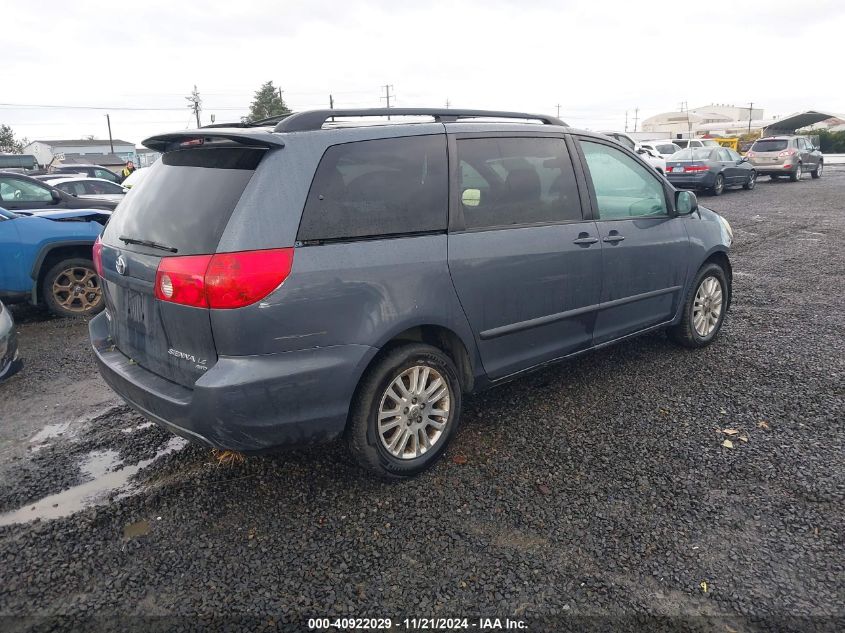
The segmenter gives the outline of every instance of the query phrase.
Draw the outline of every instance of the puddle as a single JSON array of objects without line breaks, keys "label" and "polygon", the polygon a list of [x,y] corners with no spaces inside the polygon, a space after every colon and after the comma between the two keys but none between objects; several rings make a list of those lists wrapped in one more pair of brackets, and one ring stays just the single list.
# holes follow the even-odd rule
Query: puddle
[{"label": "puddle", "polygon": [[150,522],[146,520],[141,520],[124,526],[123,533],[124,539],[129,540],[142,536],[148,535],[151,530]]},{"label": "puddle", "polygon": [[128,496],[137,490],[128,484],[131,477],[161,457],[179,450],[188,443],[183,438],[172,437],[164,447],[153,457],[134,465],[110,470],[120,463],[116,452],[110,450],[91,453],[81,467],[83,471],[95,477],[92,481],[86,482],[45,498],[14,511],[0,514],[0,526],[23,523],[37,519],[46,520],[64,517],[91,506],[105,503],[111,493],[118,492],[118,499]]},{"label": "puddle", "polygon": [[122,429],[120,430],[126,434],[130,434],[138,431],[155,425],[155,423],[150,421],[145,422],[141,423],[134,426]]},{"label": "puddle", "polygon": [[64,422],[62,423],[45,425],[41,430],[30,439],[30,444],[41,444],[51,439],[61,436],[69,430],[70,426],[70,422]]},{"label": "puddle", "polygon": [[80,470],[86,475],[95,479],[103,476],[107,473],[116,469],[121,462],[118,451],[110,450],[96,451],[88,454],[80,465]]}]

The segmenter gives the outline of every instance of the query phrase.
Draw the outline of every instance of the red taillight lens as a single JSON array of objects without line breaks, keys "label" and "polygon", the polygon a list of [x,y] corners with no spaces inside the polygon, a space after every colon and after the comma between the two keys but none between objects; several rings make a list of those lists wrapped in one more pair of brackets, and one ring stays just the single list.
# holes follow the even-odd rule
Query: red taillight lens
[{"label": "red taillight lens", "polygon": [[102,279],[103,275],[102,254],[102,243],[100,237],[98,236],[93,246],[93,260],[96,272]]},{"label": "red taillight lens", "polygon": [[293,258],[293,248],[229,253],[220,253],[213,256],[205,277],[209,307],[225,309],[242,307],[256,302],[264,298],[287,278],[291,270]]},{"label": "red taillight lens", "polygon": [[749,158],[751,158],[755,156],[755,153],[751,151],[749,151],[746,153],[746,157]]},{"label": "red taillight lens", "polygon": [[684,172],[701,172],[708,171],[709,167],[705,165],[689,165],[684,168]]},{"label": "red taillight lens", "polygon": [[790,150],[786,150],[779,152],[778,157],[792,156],[796,153],[795,150],[789,149]]},{"label": "red taillight lens", "polygon": [[180,257],[166,257],[160,261],[156,275],[155,296],[159,300],[197,307],[207,307],[219,309],[229,309],[243,307],[261,300],[281,284],[289,275],[293,260],[293,248],[278,249]]},{"label": "red taillight lens", "polygon": [[205,274],[212,258],[211,254],[180,257],[166,257],[161,259],[156,273],[155,290],[155,296],[159,300],[197,307],[208,307],[205,288]]}]

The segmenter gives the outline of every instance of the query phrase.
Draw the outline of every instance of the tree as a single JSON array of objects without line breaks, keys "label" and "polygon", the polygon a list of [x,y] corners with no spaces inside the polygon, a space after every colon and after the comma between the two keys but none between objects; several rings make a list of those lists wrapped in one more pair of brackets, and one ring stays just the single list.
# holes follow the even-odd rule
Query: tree
[{"label": "tree", "polygon": [[26,138],[18,140],[10,126],[4,124],[0,126],[0,153],[22,154],[24,147],[28,144]]},{"label": "tree", "polygon": [[291,113],[291,111],[285,103],[281,95],[281,90],[273,85],[273,81],[268,81],[262,85],[256,93],[250,108],[249,115],[244,119],[247,121],[255,121],[267,118]]}]

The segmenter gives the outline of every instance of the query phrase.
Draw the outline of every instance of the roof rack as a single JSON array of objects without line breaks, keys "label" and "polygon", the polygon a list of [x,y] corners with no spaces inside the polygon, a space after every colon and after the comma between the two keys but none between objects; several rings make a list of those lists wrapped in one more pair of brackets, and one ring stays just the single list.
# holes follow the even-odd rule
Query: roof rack
[{"label": "roof rack", "polygon": [[548,125],[567,126],[564,122],[553,116],[504,111],[472,110],[427,108],[373,108],[369,109],[327,109],[306,111],[290,115],[277,123],[273,132],[289,132],[315,130],[320,130],[326,121],[334,117],[374,117],[397,116],[432,116],[436,122],[454,122],[460,119],[475,118],[487,118],[536,120]]}]

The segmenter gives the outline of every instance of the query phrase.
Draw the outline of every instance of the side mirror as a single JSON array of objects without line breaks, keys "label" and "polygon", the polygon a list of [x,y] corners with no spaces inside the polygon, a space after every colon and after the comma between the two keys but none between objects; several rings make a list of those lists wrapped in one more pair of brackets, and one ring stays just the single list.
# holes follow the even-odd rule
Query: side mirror
[{"label": "side mirror", "polygon": [[58,203],[62,201],[62,197],[58,190],[54,189],[51,189],[50,191],[52,199],[54,203]]},{"label": "side mirror", "polygon": [[639,154],[648,154],[648,150],[644,148],[640,147],[635,151]]},{"label": "side mirror", "polygon": [[469,207],[479,207],[481,200],[481,191],[478,189],[465,189],[462,194],[461,201],[464,206]]},{"label": "side mirror", "polygon": [[698,210],[698,204],[696,195],[690,191],[675,191],[675,208],[678,215],[689,215]]},{"label": "side mirror", "polygon": [[122,188],[122,193],[125,194],[129,192],[129,188],[125,187]]},{"label": "side mirror", "polygon": [[741,156],[739,163],[748,162],[748,157],[744,156],[742,158]]}]

